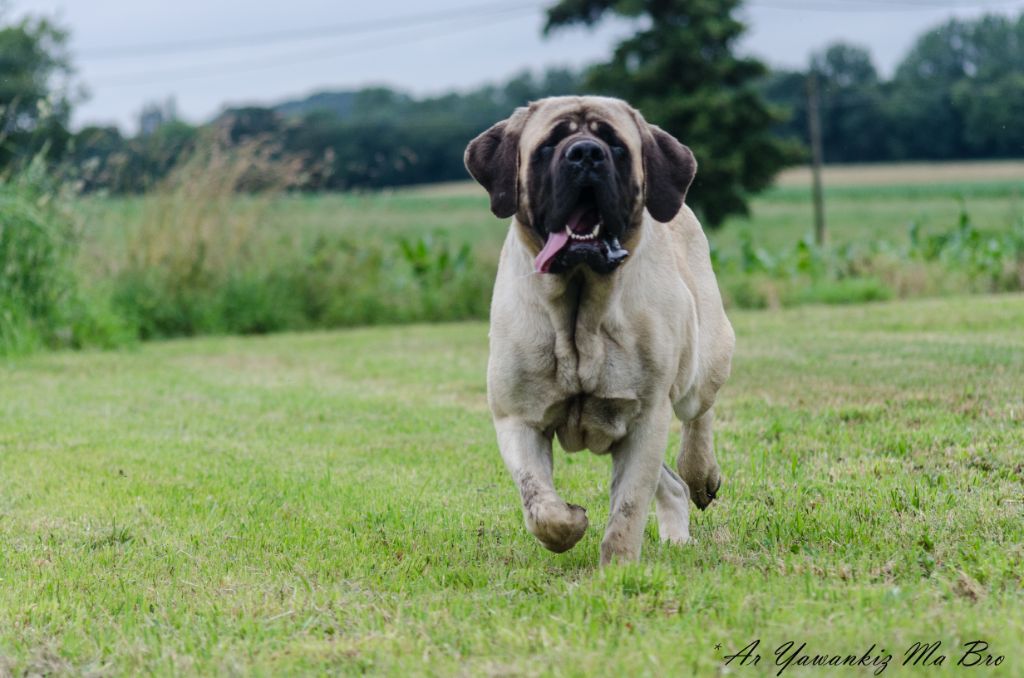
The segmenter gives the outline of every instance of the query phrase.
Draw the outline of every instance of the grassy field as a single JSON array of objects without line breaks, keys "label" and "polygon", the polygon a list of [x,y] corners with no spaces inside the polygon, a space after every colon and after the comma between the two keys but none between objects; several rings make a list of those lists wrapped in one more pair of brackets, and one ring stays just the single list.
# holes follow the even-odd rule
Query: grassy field
[{"label": "grassy field", "polygon": [[[725,656],[760,638],[758,667],[731,665],[731,675],[775,675],[773,648],[793,639],[813,653],[893,653],[886,675],[963,675],[961,644],[981,638],[1004,663],[968,675],[1024,675],[1024,297],[1011,295],[734,314],[739,344],[734,374],[718,405],[718,453],[727,483],[713,507],[694,517],[692,548],[661,547],[651,520],[642,565],[596,568],[610,474],[607,458],[557,453],[555,475],[566,499],[589,507],[592,527],[578,547],[560,557],[545,551],[525,532],[514,489],[500,462],[484,400],[486,326],[480,323],[154,343],[129,352],[48,353],[0,365],[0,674],[206,674],[717,675]],[[941,641],[942,667],[903,669],[902,654],[914,641]],[[791,667],[782,675],[829,675],[828,670]],[[873,669],[848,669],[842,675],[870,675]]]},{"label": "grassy field", "polygon": [[[956,225],[963,204],[978,227],[984,230],[1001,230],[1024,214],[1024,161],[917,165],[830,166],[826,172],[827,215],[832,241],[837,244],[885,239],[897,244],[905,242],[910,222],[918,222],[923,231],[946,230]],[[472,181],[376,193],[291,196],[274,201],[266,222],[273,231],[310,238],[323,233],[341,233],[368,240],[386,240],[441,230],[455,242],[472,244],[481,257],[495,260],[505,234],[505,222],[490,217],[486,193]],[[752,199],[750,217],[731,218],[720,230],[710,234],[713,243],[727,253],[735,250],[740,232],[748,230],[758,244],[773,249],[788,247],[813,230],[808,171],[797,168],[782,174],[775,187]],[[80,205],[80,215],[95,247],[87,252],[95,257],[122,246],[122,240],[141,220],[145,208],[143,199],[89,199]],[[700,191],[699,178],[692,191]]]},{"label": "grassy field", "polygon": [[[5,329],[0,314],[0,355],[37,346],[112,346],[128,340],[218,334],[249,334],[399,323],[478,320],[485,318],[500,247],[508,226],[490,215],[485,191],[470,182],[370,193],[304,195],[277,193],[239,195],[228,180],[247,166],[244,158],[187,165],[167,183],[145,197],[77,197],[67,203],[78,233],[69,277],[76,289],[57,298],[72,299],[45,327]],[[807,171],[796,169],[781,175],[776,186],[751,200],[751,214],[710,232],[716,271],[727,307],[753,309],[820,303],[834,304],[1024,290],[1024,162],[832,167],[826,173],[829,239],[823,248],[810,242],[811,210]]]}]

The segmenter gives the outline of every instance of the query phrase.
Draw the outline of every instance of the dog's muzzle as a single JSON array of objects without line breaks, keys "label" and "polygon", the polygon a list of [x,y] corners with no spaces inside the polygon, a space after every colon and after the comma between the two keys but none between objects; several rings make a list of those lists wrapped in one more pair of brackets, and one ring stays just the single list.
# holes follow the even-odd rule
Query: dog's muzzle
[{"label": "dog's muzzle", "polygon": [[570,187],[575,196],[574,205],[569,212],[563,229],[549,232],[543,248],[533,262],[537,273],[562,273],[573,269],[580,265],[586,265],[599,274],[612,273],[630,254],[620,244],[618,238],[610,234],[605,225],[601,207],[602,192],[607,190],[609,180],[607,151],[602,145],[590,139],[580,139],[567,146],[559,171],[563,174],[561,183]]}]

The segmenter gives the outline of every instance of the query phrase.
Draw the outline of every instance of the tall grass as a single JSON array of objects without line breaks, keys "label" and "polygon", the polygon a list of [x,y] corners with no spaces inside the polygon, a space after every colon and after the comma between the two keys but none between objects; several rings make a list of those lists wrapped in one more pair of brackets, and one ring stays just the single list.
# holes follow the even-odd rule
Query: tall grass
[{"label": "tall grass", "polygon": [[255,143],[226,151],[214,145],[194,155],[145,201],[140,223],[129,240],[121,261],[111,261],[113,306],[136,327],[141,338],[217,333],[262,333],[282,330],[395,322],[451,320],[482,316],[486,312],[493,267],[472,262],[467,248],[452,247],[442,232],[383,244],[334,235],[309,238],[298,228],[275,228],[270,218],[272,201],[286,186],[294,184],[294,168],[276,162],[272,147]]},{"label": "tall grass", "polygon": [[[76,219],[77,206],[37,163],[0,184],[0,354],[23,353],[41,347],[114,346],[142,339],[203,334],[255,333],[387,323],[422,322],[486,318],[496,265],[494,249],[475,250],[436,225],[444,222],[445,201],[391,208],[402,229],[374,229],[373,215],[347,209],[336,228],[309,228],[310,212],[295,207],[312,201],[280,200],[283,191],[296,184],[295,167],[282,162],[273,147],[258,140],[229,151],[211,138],[156,188],[121,215],[117,238],[85,240]],[[942,230],[924,230],[913,223],[898,244],[881,238],[820,248],[807,238],[770,250],[756,243],[750,230],[740,230],[737,245],[713,252],[715,268],[728,305],[749,308],[865,302],[892,298],[1024,289],[1024,220],[1017,209],[1004,229],[982,231],[962,204],[959,218]],[[294,222],[281,216],[285,208],[295,209]]]},{"label": "tall grass", "polygon": [[28,177],[17,177],[15,181],[0,185],[0,293],[0,353],[22,352],[39,343],[44,332],[52,328],[67,281],[66,255],[70,233],[67,222],[43,198]]},{"label": "tall grass", "polygon": [[[287,181],[284,170],[276,170],[265,149],[254,143],[229,151],[214,143],[204,145],[152,192],[144,203],[139,225],[131,231],[124,252],[115,252],[109,267],[113,280],[113,299],[115,307],[134,324],[142,338],[224,331],[251,331],[279,329],[289,321],[280,314],[292,305],[271,297],[275,288],[265,279],[253,280],[259,265],[274,248],[259,238],[260,221],[275,190]],[[246,300],[232,299],[232,292],[247,282],[259,284],[260,296]],[[241,196],[239,191],[253,175],[261,175],[260,190]],[[248,317],[243,321],[226,319],[237,305],[246,307]]]},{"label": "tall grass", "polygon": [[79,236],[65,195],[49,176],[40,158],[36,158],[25,168],[12,176],[0,178],[0,355],[23,354],[43,346],[53,347],[94,345],[109,346],[127,341],[129,333],[103,300],[90,298],[81,288],[72,268],[79,241]]}]

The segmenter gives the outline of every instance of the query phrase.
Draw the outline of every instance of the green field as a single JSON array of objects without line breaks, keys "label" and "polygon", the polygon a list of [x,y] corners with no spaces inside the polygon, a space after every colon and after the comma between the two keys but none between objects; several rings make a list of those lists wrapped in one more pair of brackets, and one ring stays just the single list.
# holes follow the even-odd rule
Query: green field
[{"label": "green field", "polygon": [[[998,231],[1024,216],[1024,161],[950,164],[834,167],[826,172],[827,215],[833,243],[863,243],[885,239],[898,244],[906,241],[908,225],[917,221],[925,231],[945,230],[955,226],[963,206],[981,230]],[[444,232],[455,242],[471,243],[484,259],[495,259],[505,235],[505,223],[490,216],[485,191],[472,182],[363,194],[338,194],[285,197],[274,201],[269,207],[264,226],[277,233],[314,237],[323,233],[340,233],[374,242],[438,231]],[[739,232],[748,230],[757,243],[773,250],[791,246],[813,230],[809,180],[805,171],[795,170],[783,174],[775,187],[751,199],[751,216],[731,218],[721,229],[710,234],[713,243],[727,253],[735,250]],[[103,253],[118,247],[125,233],[130,233],[145,216],[145,199],[88,199],[78,208],[89,238]],[[699,178],[692,191],[700,191]]]},{"label": "green field", "polygon": [[[760,638],[763,659],[757,668],[732,666],[732,675],[775,675],[773,648],[789,640],[806,641],[808,653],[863,654],[872,645],[896,655],[885,675],[963,675],[958,646],[982,638],[1004,663],[966,675],[1024,675],[1024,296],[1007,295],[770,312],[732,312],[739,340],[734,375],[719,400],[717,446],[726,484],[712,508],[693,517],[694,547],[662,547],[651,520],[641,565],[597,569],[600,528],[607,516],[608,458],[556,453],[556,477],[566,499],[588,507],[593,527],[575,549],[559,557],[538,546],[522,525],[517,495],[501,464],[485,404],[486,325],[479,323],[162,342],[130,351],[39,354],[0,365],[0,674],[196,674],[717,675],[724,656]],[[945,666],[903,670],[900,656],[914,641],[942,641]],[[479,223],[476,198],[465,198],[464,229]],[[829,675],[828,670],[791,668],[782,675]],[[843,669],[842,675],[871,675],[871,670]]]},{"label": "green field", "polygon": [[[124,333],[152,337],[333,328],[357,325],[483,319],[506,224],[490,216],[484,189],[470,182],[371,193],[239,196],[230,190],[217,190],[219,168],[198,168],[173,190],[138,198],[85,197],[72,204],[83,237],[76,262],[85,297],[103,301],[91,315],[120,318]],[[811,243],[812,217],[808,172],[797,168],[781,175],[774,187],[751,199],[749,216],[733,218],[709,235],[714,251],[714,264],[728,308],[772,308],[814,303],[832,304],[1024,290],[1024,161],[955,164],[835,167],[826,171],[827,246]]]},{"label": "green field", "polygon": [[[55,327],[37,343],[84,345],[119,345],[124,336],[146,338],[218,334],[250,334],[388,324],[483,320],[507,223],[490,216],[484,190],[470,181],[361,194],[239,196],[219,179],[220,167],[195,167],[177,182],[143,198],[79,198],[71,206],[82,235],[74,266],[85,307],[65,314],[81,321],[68,332]],[[718,279],[727,308],[770,308],[819,303],[836,304],[1024,290],[1024,162],[829,167],[825,173],[828,238],[824,248],[810,242],[812,215],[808,172],[799,168],[781,174],[774,186],[751,201],[751,215],[734,218],[709,234]]]}]

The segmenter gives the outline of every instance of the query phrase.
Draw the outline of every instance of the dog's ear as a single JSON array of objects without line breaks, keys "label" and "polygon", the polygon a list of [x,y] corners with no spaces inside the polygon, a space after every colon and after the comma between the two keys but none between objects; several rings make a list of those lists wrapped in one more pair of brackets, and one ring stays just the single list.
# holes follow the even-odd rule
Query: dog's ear
[{"label": "dog's ear", "polygon": [[691,150],[659,127],[644,123],[648,133],[643,135],[643,144],[642,148],[645,183],[644,189],[646,206],[652,217],[658,222],[668,222],[677,214],[685,199],[688,190],[696,174],[697,163]]},{"label": "dog's ear", "polygon": [[497,123],[472,140],[465,150],[464,163],[471,176],[487,190],[490,196],[491,210],[497,217],[508,218],[517,212],[518,203],[519,137],[524,109],[520,109],[507,120]]}]

